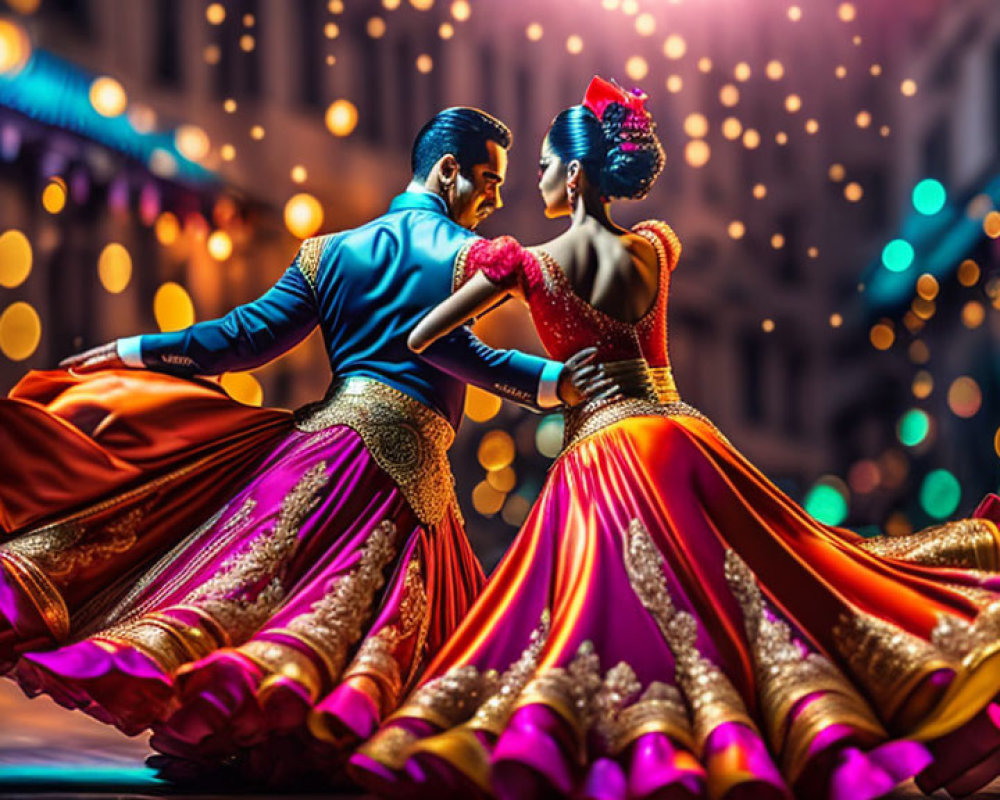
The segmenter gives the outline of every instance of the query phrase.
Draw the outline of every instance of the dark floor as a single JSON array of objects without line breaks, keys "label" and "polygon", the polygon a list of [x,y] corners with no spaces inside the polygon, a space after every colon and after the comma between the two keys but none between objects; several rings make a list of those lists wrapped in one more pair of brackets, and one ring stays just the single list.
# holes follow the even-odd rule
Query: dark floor
[{"label": "dark floor", "polygon": [[[7,800],[23,797],[69,800],[79,798],[91,800],[140,800],[145,797],[176,793],[169,784],[158,781],[143,761],[150,752],[144,737],[128,738],[78,712],[70,712],[57,706],[45,697],[27,700],[12,682],[0,680],[0,798]],[[910,783],[888,796],[894,800],[925,797]],[[374,800],[369,796],[358,794],[323,794],[321,800]],[[975,796],[1000,800],[1000,780]],[[184,793],[188,800],[205,800],[221,796],[214,794],[195,794],[189,791]],[[243,798],[262,797],[266,795],[242,794]],[[295,795],[301,800],[309,795]]]}]

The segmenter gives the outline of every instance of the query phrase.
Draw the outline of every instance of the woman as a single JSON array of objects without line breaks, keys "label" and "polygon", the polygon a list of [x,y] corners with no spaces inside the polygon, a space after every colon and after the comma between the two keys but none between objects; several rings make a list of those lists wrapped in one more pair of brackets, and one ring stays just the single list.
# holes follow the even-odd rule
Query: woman
[{"label": "woman", "polygon": [[609,216],[609,199],[644,197],[662,168],[663,154],[642,96],[595,78],[583,103],[557,115],[543,143],[539,185],[548,217],[569,216],[569,230],[546,244],[526,249],[509,237],[474,244],[459,255],[460,289],[419,323],[409,342],[417,350],[510,293],[523,299],[552,358],[592,345],[623,394],[567,411],[565,446],[515,542],[472,609],[426,672],[422,684],[351,762],[357,780],[384,794],[522,797],[669,798],[874,797],[923,770],[921,786],[961,791],[991,776],[990,754],[998,742],[988,703],[1000,687],[995,576],[998,534],[993,520],[969,519],[903,539],[871,541],[816,522],[741,456],[707,418],[680,400],[671,376],[666,343],[666,302],[681,246],[668,225],[654,220],[623,230]]}]

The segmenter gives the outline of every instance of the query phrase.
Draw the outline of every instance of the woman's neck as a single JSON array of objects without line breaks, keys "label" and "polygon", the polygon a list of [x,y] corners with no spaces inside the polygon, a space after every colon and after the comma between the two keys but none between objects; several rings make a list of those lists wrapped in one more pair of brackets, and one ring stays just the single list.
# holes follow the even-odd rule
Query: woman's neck
[{"label": "woman's neck", "polygon": [[617,236],[623,234],[623,229],[612,220],[610,214],[610,204],[604,201],[598,196],[593,196],[588,193],[576,204],[571,213],[570,229],[600,228],[609,231]]}]

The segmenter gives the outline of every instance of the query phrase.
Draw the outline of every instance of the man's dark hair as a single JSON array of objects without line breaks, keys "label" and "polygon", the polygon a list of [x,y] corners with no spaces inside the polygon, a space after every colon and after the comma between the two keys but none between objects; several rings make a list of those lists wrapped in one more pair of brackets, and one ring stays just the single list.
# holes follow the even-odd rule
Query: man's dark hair
[{"label": "man's dark hair", "polygon": [[510,129],[497,119],[478,109],[470,107],[453,107],[441,111],[425,124],[417,135],[412,149],[411,162],[414,179],[425,180],[434,166],[448,152],[455,157],[463,174],[468,175],[474,165],[490,160],[486,142],[493,141],[505,149],[510,148],[512,137]]}]

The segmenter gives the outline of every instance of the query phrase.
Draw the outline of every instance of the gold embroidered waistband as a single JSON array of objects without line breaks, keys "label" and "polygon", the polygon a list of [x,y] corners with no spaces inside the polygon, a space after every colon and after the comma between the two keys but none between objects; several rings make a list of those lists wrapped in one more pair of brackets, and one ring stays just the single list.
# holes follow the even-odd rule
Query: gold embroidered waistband
[{"label": "gold embroidered waistband", "polygon": [[440,522],[455,501],[452,474],[446,453],[456,435],[447,420],[436,412],[403,392],[373,379],[356,376],[334,383],[324,400],[303,407],[296,412],[296,426],[299,430],[313,432],[340,425],[349,427],[359,434],[375,461],[398,485],[420,521],[428,526]]}]

